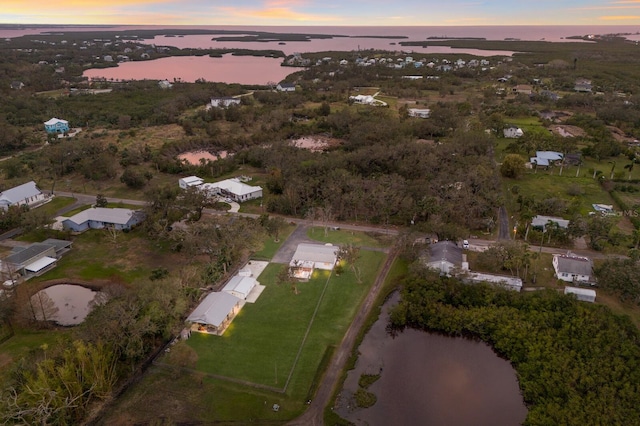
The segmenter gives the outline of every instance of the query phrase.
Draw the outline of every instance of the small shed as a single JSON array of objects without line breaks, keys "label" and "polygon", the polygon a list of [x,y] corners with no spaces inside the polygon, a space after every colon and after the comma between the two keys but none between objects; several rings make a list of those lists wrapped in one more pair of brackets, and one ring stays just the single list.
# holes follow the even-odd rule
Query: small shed
[{"label": "small shed", "polygon": [[258,284],[257,280],[250,276],[245,276],[237,275],[232,277],[222,290],[222,291],[233,295],[241,299],[246,300],[250,293]]},{"label": "small shed", "polygon": [[574,294],[578,301],[583,301],[587,302],[594,303],[596,298],[596,290],[578,287],[565,286],[564,291],[564,295],[570,294]]}]

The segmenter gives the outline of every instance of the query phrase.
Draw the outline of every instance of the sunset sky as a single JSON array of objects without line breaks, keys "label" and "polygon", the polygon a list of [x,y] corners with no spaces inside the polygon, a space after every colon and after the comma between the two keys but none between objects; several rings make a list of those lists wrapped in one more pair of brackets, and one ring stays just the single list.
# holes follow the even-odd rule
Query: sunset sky
[{"label": "sunset sky", "polygon": [[412,25],[426,26],[447,25],[629,25],[640,24],[640,0],[539,0],[535,1],[513,0],[454,0],[450,1],[432,0],[221,0],[58,0],[54,2],[42,0],[0,0],[0,23],[76,24],[237,25],[351,25],[389,26]]}]

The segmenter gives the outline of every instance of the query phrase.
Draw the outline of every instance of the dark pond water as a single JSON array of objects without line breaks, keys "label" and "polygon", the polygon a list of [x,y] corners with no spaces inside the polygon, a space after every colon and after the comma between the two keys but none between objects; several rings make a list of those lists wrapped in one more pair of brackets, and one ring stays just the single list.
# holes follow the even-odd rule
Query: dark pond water
[{"label": "dark pond water", "polygon": [[93,302],[98,292],[78,285],[68,284],[59,284],[44,289],[34,295],[31,301],[35,316],[39,320],[53,321],[64,326],[72,326],[82,323],[93,307]]},{"label": "dark pond water", "polygon": [[[334,410],[343,417],[359,425],[509,426],[522,424],[527,414],[520,392],[515,371],[507,360],[499,358],[487,344],[462,338],[454,338],[409,329],[392,339],[384,330],[388,320],[388,308],[398,302],[397,295],[385,304],[384,312],[364,340],[359,349],[360,355],[355,369],[349,373],[340,397]],[[381,372],[381,377],[367,389],[378,398],[374,406],[365,409],[354,407],[353,394],[358,388],[358,380],[362,374],[377,374]]]}]

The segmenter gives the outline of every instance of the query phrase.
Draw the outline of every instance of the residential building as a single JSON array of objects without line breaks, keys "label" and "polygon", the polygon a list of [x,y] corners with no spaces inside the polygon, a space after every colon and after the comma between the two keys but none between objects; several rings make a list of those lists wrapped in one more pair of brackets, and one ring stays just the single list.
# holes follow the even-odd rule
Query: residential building
[{"label": "residential building", "polygon": [[535,228],[545,229],[549,222],[555,223],[559,227],[563,229],[567,229],[570,222],[569,220],[563,219],[558,217],[546,216],[542,215],[538,215],[532,218],[531,226]]},{"label": "residential building", "polygon": [[510,126],[504,129],[503,130],[503,134],[505,138],[518,138],[524,135],[523,130],[516,126]]},{"label": "residential building", "polygon": [[46,132],[49,133],[65,133],[69,131],[69,125],[68,121],[56,118],[52,118],[44,123]]},{"label": "residential building", "polygon": [[140,223],[144,220],[144,212],[123,208],[111,208],[93,207],[78,213],[77,214],[62,221],[62,225],[64,229],[74,232],[83,232],[89,229],[97,229],[112,228],[118,230],[129,230]]},{"label": "residential building", "polygon": [[34,181],[31,181],[4,191],[0,193],[0,208],[6,210],[11,206],[20,206],[24,205],[32,207],[42,204],[51,199],[41,192]]},{"label": "residential building", "polygon": [[211,195],[218,195],[229,198],[236,202],[242,202],[262,197],[263,191],[261,187],[248,185],[235,178],[234,178],[212,183],[204,183],[198,186],[201,189]]},{"label": "residential building", "polygon": [[296,85],[295,83],[291,83],[281,82],[276,87],[277,90],[283,92],[294,92],[296,89]]},{"label": "residential building", "polygon": [[332,270],[336,263],[338,258],[339,247],[330,244],[324,245],[320,244],[300,243],[297,248],[289,264],[291,269],[292,276],[302,279],[309,279],[315,269]]},{"label": "residential building", "polygon": [[228,97],[213,97],[215,98],[211,98],[209,106],[216,108],[226,108],[232,105],[240,105],[241,101],[241,99],[240,98]]},{"label": "residential building", "polygon": [[222,335],[246,302],[231,294],[226,292],[213,292],[206,296],[191,314],[187,318],[187,322],[191,323],[191,330],[216,335]]},{"label": "residential building", "polygon": [[429,118],[430,114],[430,109],[409,108],[408,110],[408,114],[410,117],[423,118]]},{"label": "residential building", "polygon": [[29,279],[29,278],[40,275],[56,266],[57,261],[60,257],[71,249],[72,241],[53,239],[48,239],[40,243],[33,243],[26,247],[15,247],[10,255],[1,261],[1,269],[4,279],[16,281]]},{"label": "residential building", "polygon": [[453,241],[440,241],[429,246],[429,258],[426,263],[427,267],[434,269],[439,271],[441,275],[453,275],[454,270],[462,267],[462,248],[458,247]]},{"label": "residential building", "polygon": [[566,255],[554,255],[552,262],[556,277],[561,280],[568,282],[592,282],[593,266],[591,260],[586,257],[577,256],[570,253]]},{"label": "residential building", "polygon": [[183,189],[186,189],[190,187],[196,187],[202,184],[204,181],[203,179],[196,176],[187,176],[189,177],[180,178],[179,181],[179,187]]}]

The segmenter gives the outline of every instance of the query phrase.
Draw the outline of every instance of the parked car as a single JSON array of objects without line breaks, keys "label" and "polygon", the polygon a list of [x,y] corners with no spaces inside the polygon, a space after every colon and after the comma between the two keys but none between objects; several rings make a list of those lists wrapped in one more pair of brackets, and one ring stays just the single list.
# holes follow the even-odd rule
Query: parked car
[{"label": "parked car", "polygon": [[462,245],[463,249],[469,249],[469,244],[468,240],[463,240],[463,241]]}]

